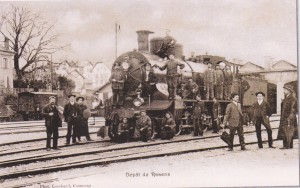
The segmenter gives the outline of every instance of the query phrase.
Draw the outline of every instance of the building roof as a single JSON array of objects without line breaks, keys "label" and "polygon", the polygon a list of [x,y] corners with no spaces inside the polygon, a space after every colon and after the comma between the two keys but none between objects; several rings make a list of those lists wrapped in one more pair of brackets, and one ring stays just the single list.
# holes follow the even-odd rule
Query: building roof
[{"label": "building roof", "polygon": [[295,68],[297,68],[297,66],[285,60],[280,60],[276,62],[271,66],[272,68],[277,65],[281,63],[283,63],[291,66]]},{"label": "building roof", "polygon": [[265,69],[265,68],[259,65],[253,63],[249,61],[242,65],[243,66],[244,66],[248,64],[255,66],[261,69]]}]

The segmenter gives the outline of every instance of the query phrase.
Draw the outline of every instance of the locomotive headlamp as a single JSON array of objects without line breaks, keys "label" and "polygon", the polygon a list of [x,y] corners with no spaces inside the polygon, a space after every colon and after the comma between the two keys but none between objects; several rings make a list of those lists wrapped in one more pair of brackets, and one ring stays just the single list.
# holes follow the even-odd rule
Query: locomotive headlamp
[{"label": "locomotive headlamp", "polygon": [[122,66],[124,70],[128,70],[129,66],[129,65],[126,61],[122,63]]}]

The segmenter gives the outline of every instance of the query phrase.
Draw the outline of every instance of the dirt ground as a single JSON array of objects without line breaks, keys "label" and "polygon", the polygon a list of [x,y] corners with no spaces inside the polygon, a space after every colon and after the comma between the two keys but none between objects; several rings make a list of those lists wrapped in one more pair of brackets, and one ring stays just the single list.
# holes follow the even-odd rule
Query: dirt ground
[{"label": "dirt ground", "polygon": [[240,151],[240,148],[235,147],[233,152],[230,152],[225,149],[219,150],[213,150],[173,156],[169,156],[151,159],[146,159],[107,165],[108,166],[98,166],[71,170],[55,173],[51,175],[56,181],[50,184],[36,185],[30,187],[41,187],[45,186],[56,187],[90,187],[94,188],[109,187],[139,187],[217,187],[264,186],[299,186],[299,164],[298,139],[294,144],[294,149],[284,150],[278,149],[282,146],[282,142],[277,141],[273,144],[277,149],[269,149],[265,143],[263,149],[258,149],[257,145],[248,146],[246,151]]}]

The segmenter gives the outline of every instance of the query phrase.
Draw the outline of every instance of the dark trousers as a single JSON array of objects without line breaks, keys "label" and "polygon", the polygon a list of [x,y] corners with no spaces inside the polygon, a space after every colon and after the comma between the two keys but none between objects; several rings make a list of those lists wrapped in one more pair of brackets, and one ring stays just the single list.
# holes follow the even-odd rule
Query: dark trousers
[{"label": "dark trousers", "polygon": [[224,90],[224,95],[223,99],[226,100],[230,99],[231,91],[231,86],[233,85],[225,84],[224,84],[223,88],[224,86],[223,92]]},{"label": "dark trousers", "polygon": [[173,75],[175,76],[167,76],[167,82],[169,95],[169,99],[175,99],[176,93],[177,83],[178,79],[177,75]]},{"label": "dark trousers", "polygon": [[88,123],[88,119],[82,119],[84,120],[80,121],[81,126],[80,124],[81,127],[82,125],[81,129],[79,129],[77,130],[81,132],[78,132],[78,136],[77,137],[79,141],[81,140],[81,136],[85,136],[87,140],[88,140],[92,139],[90,137]]},{"label": "dark trousers", "polygon": [[283,139],[283,147],[287,149],[292,148],[293,148],[293,137],[291,140],[290,145],[288,142],[285,136]]},{"label": "dark trousers", "polygon": [[206,90],[206,99],[208,100],[213,98],[214,96],[214,84],[211,82],[207,82],[206,84],[205,82]]},{"label": "dark trousers", "polygon": [[124,97],[124,93],[123,89],[113,89],[113,105],[116,106],[118,105],[121,106],[123,105]]},{"label": "dark trousers", "polygon": [[216,132],[214,133],[219,132],[219,130],[220,118],[215,119],[217,118],[213,118],[212,126],[213,132]]},{"label": "dark trousers", "polygon": [[234,139],[235,131],[236,133],[236,130],[239,137],[239,141],[242,149],[243,148],[245,147],[244,135],[243,126],[241,125],[236,126],[238,127],[233,127],[231,126],[229,127],[230,131],[230,146],[228,147],[233,148]]},{"label": "dark trousers", "polygon": [[148,141],[150,136],[149,129],[148,128],[144,128],[141,132],[140,130],[140,135],[141,139],[143,142],[147,142]]},{"label": "dark trousers", "polygon": [[116,135],[116,142],[121,143],[127,142],[129,138],[129,131],[122,131],[124,132],[120,132],[120,133]]},{"label": "dark trousers", "polygon": [[203,136],[203,127],[201,118],[193,118],[194,132],[194,136]]},{"label": "dark trousers", "polygon": [[[72,142],[74,143],[76,142],[76,138],[78,134],[77,132],[76,122],[74,118],[73,118],[68,122],[68,126],[67,126],[68,128],[66,138],[66,142],[69,143],[70,143],[70,140],[72,134]],[[73,135],[72,133],[73,131]]]},{"label": "dark trousers", "polygon": [[173,128],[169,126],[163,126],[161,132],[161,139],[172,139],[174,137],[175,133],[175,127]]},{"label": "dark trousers", "polygon": [[52,126],[46,127],[47,139],[46,144],[46,148],[50,148],[51,146],[51,138],[53,134],[53,147],[54,149],[57,148],[58,139],[59,135],[58,130],[58,126],[54,125],[56,126]]},{"label": "dark trousers", "polygon": [[222,100],[223,98],[223,85],[215,85],[215,96],[217,99]]},{"label": "dark trousers", "polygon": [[256,124],[255,122],[256,133],[258,141],[258,144],[259,148],[263,148],[262,142],[261,131],[261,125],[262,123],[265,127],[267,131],[268,137],[268,141],[269,147],[272,147],[273,143],[272,136],[272,130],[270,126],[270,124],[264,122],[263,117],[257,117]]}]

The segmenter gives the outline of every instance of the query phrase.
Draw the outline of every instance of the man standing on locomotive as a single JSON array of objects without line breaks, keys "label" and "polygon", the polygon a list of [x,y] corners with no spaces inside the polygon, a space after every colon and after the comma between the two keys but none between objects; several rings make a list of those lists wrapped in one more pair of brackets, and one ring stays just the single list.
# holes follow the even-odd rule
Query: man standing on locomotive
[{"label": "man standing on locomotive", "polygon": [[234,137],[236,130],[239,137],[239,141],[241,146],[241,150],[245,150],[244,132],[243,129],[243,116],[241,108],[241,104],[239,102],[239,95],[236,93],[232,93],[231,97],[232,101],[232,102],[227,105],[224,120],[225,125],[227,125],[228,126],[230,130],[229,151],[233,151],[233,150]]},{"label": "man standing on locomotive", "polygon": [[167,69],[167,71],[166,75],[168,88],[169,96],[168,100],[173,100],[175,99],[177,86],[178,76],[177,67],[179,66],[182,70],[185,66],[185,65],[175,60],[175,58],[173,54],[170,54],[169,57],[169,59],[164,66],[160,67],[159,68],[157,64],[155,67],[157,67],[161,70],[163,70]]},{"label": "man standing on locomotive", "polygon": [[233,81],[233,74],[228,65],[227,64],[223,71],[224,75],[224,98],[222,99],[226,100],[230,99],[231,91],[231,89]]},{"label": "man standing on locomotive", "polygon": [[45,118],[45,123],[47,136],[46,147],[47,151],[50,151],[51,143],[51,137],[53,133],[53,149],[59,149],[57,146],[59,134],[58,131],[58,127],[61,127],[62,125],[62,121],[59,115],[59,112],[56,105],[55,106],[56,97],[54,96],[50,96],[49,99],[50,100],[49,104],[45,105],[43,109],[42,110],[42,114]]},{"label": "man standing on locomotive", "polygon": [[261,133],[261,124],[263,124],[266,128],[268,136],[268,143],[270,148],[273,148],[272,131],[270,124],[269,118],[271,115],[272,114],[270,110],[270,104],[264,100],[265,95],[262,91],[255,93],[257,100],[258,101],[254,103],[252,107],[253,111],[253,124],[255,125],[257,138],[258,140],[258,144],[259,148],[263,148]]},{"label": "man standing on locomotive", "polygon": [[[72,134],[72,143],[77,144],[76,138],[78,135],[77,125],[78,115],[80,112],[79,107],[77,103],[75,103],[75,97],[77,96],[72,94],[68,96],[69,98],[69,102],[65,105],[63,114],[65,119],[65,123],[66,121],[68,125],[68,129],[66,137],[66,145],[69,145],[71,136]],[[73,135],[72,133],[73,130]]]},{"label": "man standing on locomotive", "polygon": [[153,100],[153,95],[155,91],[156,87],[157,79],[156,75],[155,75],[150,63],[147,63],[145,66],[145,74],[143,75],[142,88],[142,97],[146,97],[144,98],[150,97],[150,100]]},{"label": "man standing on locomotive", "polygon": [[122,69],[118,63],[115,63],[110,79],[111,84],[112,82],[113,100],[113,107],[120,106],[122,106],[124,101],[124,83],[126,78],[126,74],[125,74],[123,69]]},{"label": "man standing on locomotive", "polygon": [[208,100],[213,98],[214,96],[214,85],[216,81],[216,76],[215,71],[212,67],[212,63],[210,62],[208,62],[208,68],[209,69],[205,70],[204,75],[204,81],[206,93],[206,99]]},{"label": "man standing on locomotive", "polygon": [[220,65],[216,65],[216,69],[215,71],[216,75],[215,86],[215,97],[220,100],[224,99],[223,98],[223,94],[224,76],[223,72],[220,68]]}]

